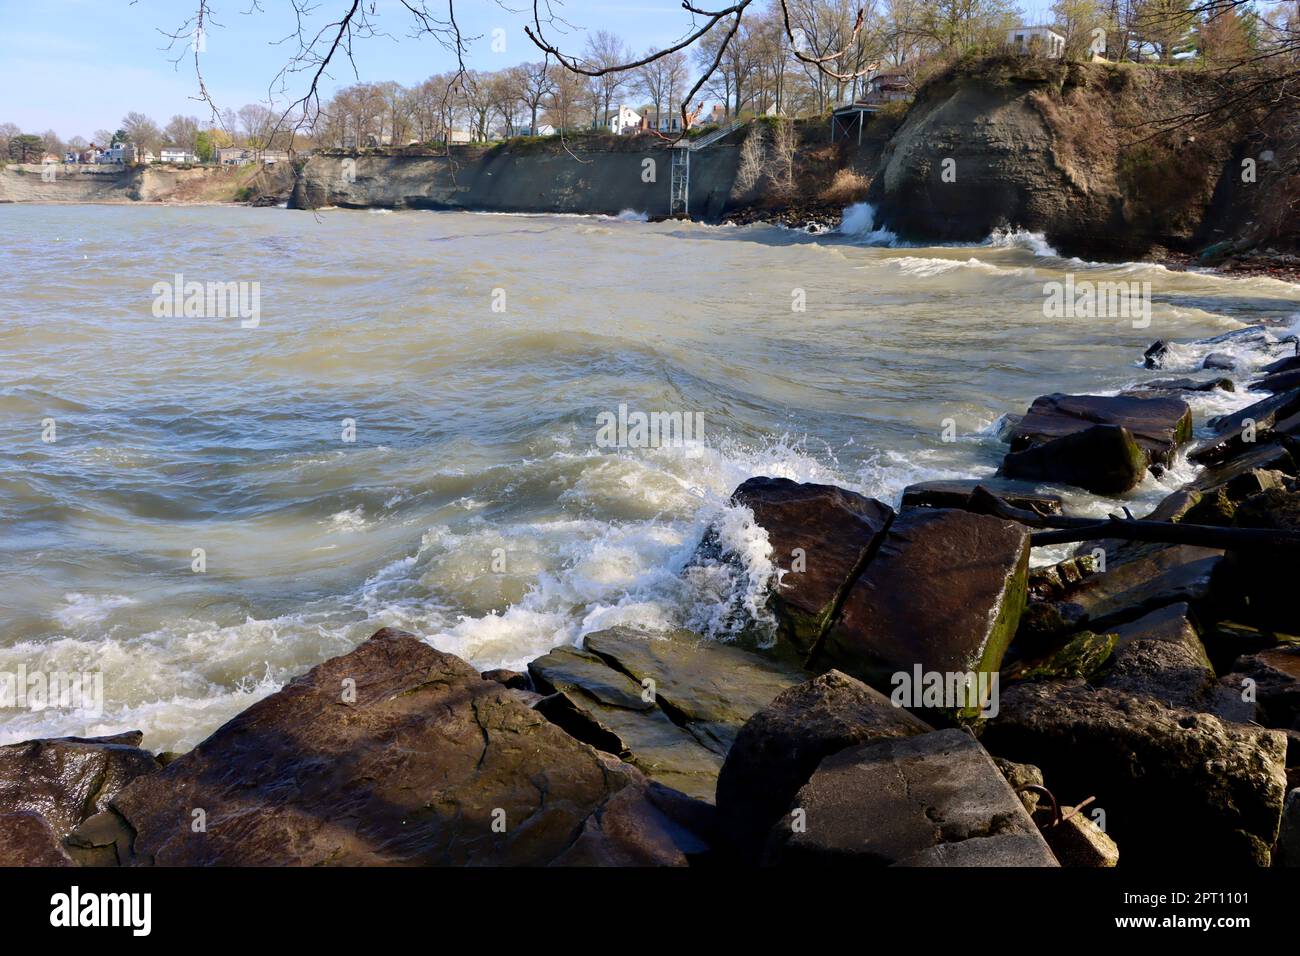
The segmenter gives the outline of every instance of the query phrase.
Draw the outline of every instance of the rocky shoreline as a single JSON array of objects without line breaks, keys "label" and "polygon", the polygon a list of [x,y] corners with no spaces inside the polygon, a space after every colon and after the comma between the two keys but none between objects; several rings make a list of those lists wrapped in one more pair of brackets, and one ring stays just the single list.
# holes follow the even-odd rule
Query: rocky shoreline
[{"label": "rocky shoreline", "polygon": [[[1300,866],[1300,617],[1289,589],[1300,525],[1300,360],[1295,339],[1258,326],[1194,344],[1254,350],[1258,402],[1205,423],[1209,435],[1196,443],[1188,394],[1232,385],[1207,358],[1206,378],[1157,378],[1118,396],[1043,395],[1004,429],[1008,449],[998,477],[910,486],[897,508],[845,489],[755,475],[733,493],[765,531],[781,575],[771,594],[776,640],[721,643],[684,631],[652,636],[617,627],[552,650],[520,672],[477,670],[411,634],[385,628],[347,654],[326,661],[242,712],[186,754],[151,754],[138,731],[96,739],[44,739],[0,747],[0,864],[51,866],[225,865],[934,866]],[[1118,496],[1185,457],[1203,468],[1138,522],[1068,516],[1059,497],[1036,490],[1044,482]],[[1053,565],[1030,567],[1032,547],[1076,541],[1074,554]],[[1159,369],[1175,346],[1158,341],[1145,354],[1148,368]]]}]

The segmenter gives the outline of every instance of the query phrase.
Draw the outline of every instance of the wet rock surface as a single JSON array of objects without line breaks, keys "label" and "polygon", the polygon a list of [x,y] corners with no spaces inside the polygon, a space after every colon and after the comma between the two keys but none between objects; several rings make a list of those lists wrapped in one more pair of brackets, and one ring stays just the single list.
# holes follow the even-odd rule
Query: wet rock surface
[{"label": "wet rock surface", "polygon": [[100,738],[59,738],[41,739],[0,747],[0,813],[36,812],[47,822],[54,833],[62,838],[89,817],[107,808],[109,801],[136,778],[160,771],[160,764],[152,754],[140,748],[142,734],[138,731]]},{"label": "wet rock surface", "polygon": [[1116,396],[1070,395],[1057,393],[1036,398],[1010,437],[1011,450],[1015,452],[1084,431],[1096,425],[1111,425],[1126,428],[1146,454],[1149,462],[1168,464],[1179,446],[1191,437],[1192,425],[1190,408],[1184,400],[1171,397],[1134,394]]},{"label": "wet rock surface", "polygon": [[767,533],[775,564],[786,572],[773,590],[773,600],[787,640],[806,654],[826,629],[844,590],[875,546],[894,515],[892,509],[880,502],[834,486],[796,483],[787,479],[758,477],[746,481],[733,492],[733,500],[752,509],[756,521]]},{"label": "wet rock surface", "polygon": [[707,749],[724,758],[745,722],[785,689],[808,679],[803,670],[762,654],[707,639],[686,630],[651,636],[626,628],[615,628],[588,635],[584,640],[585,649],[637,683],[642,689],[651,689],[656,703]]},{"label": "wet rock surface", "polygon": [[857,745],[824,759],[806,785],[795,795],[794,812],[773,829],[767,859],[781,866],[855,865],[862,866],[922,866],[945,865],[998,866],[1057,866],[1056,861],[1024,807],[984,749],[965,731],[954,729]]},{"label": "wet rock surface", "polygon": [[[544,864],[558,859],[581,834],[587,818],[623,788],[643,780],[636,771],[574,739],[455,657],[436,651],[410,634],[385,628],[347,655],[325,662],[235,717],[192,751],[123,790],[111,802],[111,810],[135,836],[129,847],[117,846],[119,857],[136,865],[385,865]],[[193,826],[200,810],[204,828]]]},{"label": "wet rock surface", "polygon": [[628,761],[649,776],[694,797],[712,801],[722,757],[702,745],[689,731],[673,722],[655,702],[654,694],[595,655],[569,647],[560,647],[528,665],[535,684],[549,696],[537,705],[537,710],[576,738]]},{"label": "wet rock surface", "polygon": [[901,506],[905,509],[911,507],[952,508],[968,510],[975,490],[981,486],[991,491],[1014,507],[1043,514],[1059,514],[1062,510],[1062,499],[1056,495],[1037,493],[1008,482],[1000,482],[995,479],[972,479],[922,482],[910,485],[903,491]]},{"label": "wet rock surface", "polygon": [[743,858],[757,860],[771,826],[788,810],[795,795],[825,757],[858,743],[930,732],[930,726],[863,683],[834,669],[805,683],[786,689],[745,724],[728,754],[717,783],[717,800],[724,837]]},{"label": "wet rock surface", "polygon": [[1018,623],[1026,599],[1029,549],[1026,529],[1015,523],[955,509],[913,509],[899,515],[873,559],[847,594],[841,616],[809,662],[816,668],[836,667],[879,688],[890,688],[893,674],[918,668],[931,672],[996,672]]},{"label": "wet rock surface", "polygon": [[1138,485],[1146,474],[1149,459],[1128,429],[1118,425],[1095,425],[1056,439],[1014,450],[1006,455],[999,473],[1011,478],[1071,484],[1100,495],[1116,495],[1125,493]]}]

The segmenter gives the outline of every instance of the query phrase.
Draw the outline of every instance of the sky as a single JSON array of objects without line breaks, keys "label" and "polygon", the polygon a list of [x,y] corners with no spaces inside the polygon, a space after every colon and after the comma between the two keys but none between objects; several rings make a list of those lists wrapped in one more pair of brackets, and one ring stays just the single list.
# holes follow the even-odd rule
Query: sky
[{"label": "sky", "polygon": [[[208,109],[199,101],[193,58],[182,41],[169,50],[167,33],[177,33],[198,4],[185,0],[0,0],[0,122],[13,122],[27,132],[42,133],[51,128],[64,139],[118,128],[127,111],[145,112],[161,125],[177,113],[207,119]],[[292,44],[279,43],[294,30],[289,0],[211,0],[212,18],[199,59],[208,91],[219,106],[236,110],[247,103],[266,102],[271,84],[292,53]],[[562,50],[580,52],[588,33],[601,28],[617,33],[636,51],[673,42],[690,28],[691,19],[675,0],[567,0],[555,7],[572,26],[566,34],[551,34]],[[412,38],[412,19],[397,0],[365,0],[375,6],[375,23],[389,35],[363,40],[353,52],[360,80],[412,85],[454,66],[454,58],[430,37]],[[467,66],[490,71],[541,56],[523,32],[532,0],[457,0],[457,16],[464,34],[482,37],[471,44]],[[347,0],[317,0],[316,29],[337,18],[348,5]],[[341,61],[322,86],[323,97],[359,78]],[[305,92],[307,76],[290,77],[292,97],[282,98],[281,106]],[[1023,0],[1022,10],[1045,10],[1050,0]],[[493,30],[504,30],[505,50],[493,51]]]}]

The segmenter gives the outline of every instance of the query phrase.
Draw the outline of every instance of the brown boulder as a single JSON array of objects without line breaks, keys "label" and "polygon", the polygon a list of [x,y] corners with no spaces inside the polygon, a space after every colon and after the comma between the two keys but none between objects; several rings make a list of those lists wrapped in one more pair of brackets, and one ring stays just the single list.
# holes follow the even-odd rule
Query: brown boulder
[{"label": "brown boulder", "polygon": [[1031,445],[1006,455],[999,473],[1007,477],[1039,481],[1059,482],[1080,487],[1099,495],[1119,495],[1131,490],[1144,479],[1150,459],[1128,430],[1122,426],[1102,424],[1089,427],[1053,440]]},{"label": "brown boulder", "polygon": [[913,509],[899,515],[873,559],[848,593],[841,615],[809,662],[816,669],[836,667],[881,689],[893,688],[896,673],[911,675],[916,667],[927,673],[996,673],[1017,626],[1026,598],[1030,538],[1024,527],[1015,523],[958,510]]},{"label": "brown boulder", "polygon": [[775,564],[785,572],[773,590],[773,604],[784,636],[805,655],[825,631],[842,595],[893,518],[893,510],[878,501],[838,487],[816,484],[801,484],[782,478],[754,477],[741,484],[732,495],[735,502],[751,509],[757,524],[767,532]]},{"label": "brown boulder", "polygon": [[45,867],[61,867],[74,865],[72,860],[62,846],[60,839],[43,815],[34,811],[20,811],[0,814],[0,867],[40,866]]},{"label": "brown boulder", "polygon": [[1011,450],[1015,452],[1081,432],[1097,425],[1114,425],[1126,428],[1146,454],[1149,462],[1167,464],[1171,462],[1178,447],[1191,437],[1192,425],[1190,409],[1186,402],[1176,397],[1129,394],[1116,396],[1070,395],[1057,393],[1036,398],[1010,437]]},{"label": "brown boulder", "polygon": [[554,861],[576,840],[591,814],[624,786],[642,779],[634,770],[574,739],[454,656],[436,651],[410,634],[385,628],[346,655],[327,661],[236,716],[190,752],[118,794],[110,807],[135,836],[131,846],[117,854],[137,865],[538,865]]},{"label": "brown boulder", "polygon": [[787,689],[747,721],[731,749],[717,782],[717,800],[721,830],[735,850],[747,859],[758,859],[767,835],[824,757],[863,742],[929,732],[932,728],[906,710],[893,705],[888,698],[859,681],[834,669],[812,680]]},{"label": "brown boulder", "polygon": [[111,799],[136,778],[160,771],[160,765],[153,755],[139,747],[143,734],[136,731],[103,738],[63,738],[41,739],[0,747],[0,813],[33,811],[41,815],[59,837],[65,836],[88,817],[105,809]]},{"label": "brown boulder", "polygon": [[854,865],[863,866],[1054,866],[1058,865],[1026,810],[981,745],[963,730],[952,729],[856,745],[826,758],[795,798],[793,811],[774,827],[767,856],[771,863],[798,866]]},{"label": "brown boulder", "polygon": [[1268,866],[1270,848],[1276,837],[1285,786],[1285,737],[1279,732],[1222,721],[1211,715],[1170,707],[1149,697],[1090,687],[1080,679],[1019,684],[1002,690],[1000,714],[986,724],[982,740],[993,754],[1039,766],[1061,805],[1076,805],[1091,795],[1097,799],[1088,809],[1105,811],[1106,831],[1119,846],[1128,865]]}]

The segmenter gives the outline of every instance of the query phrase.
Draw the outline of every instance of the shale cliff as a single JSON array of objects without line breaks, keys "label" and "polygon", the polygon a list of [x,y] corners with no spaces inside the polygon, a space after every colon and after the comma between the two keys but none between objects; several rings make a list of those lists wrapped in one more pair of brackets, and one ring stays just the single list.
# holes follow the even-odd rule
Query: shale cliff
[{"label": "shale cliff", "polygon": [[[559,142],[509,141],[493,148],[455,147],[443,154],[400,153],[315,154],[301,166],[290,199],[290,208],[317,208],[323,206],[446,209],[538,213],[616,214],[629,209],[655,217],[669,215],[672,150],[640,138],[622,143],[566,144]],[[716,219],[723,211],[734,180],[738,150],[721,142],[691,155],[688,208],[695,218]]]},{"label": "shale cliff", "polygon": [[1224,175],[1237,173],[1250,118],[1165,132],[1157,120],[1179,114],[1204,100],[1211,78],[1195,71],[1123,64],[1068,64],[1038,59],[1011,57],[957,65],[924,86],[883,153],[868,197],[877,207],[877,217],[904,238],[925,241],[977,241],[1002,225],[1041,231],[1060,251],[1099,259],[1142,256],[1157,246],[1190,252],[1211,241],[1221,212],[1212,201]]},{"label": "shale cliff", "polygon": [[179,168],[163,166],[77,165],[55,164],[49,167],[33,164],[14,164],[0,167],[0,202],[226,202],[283,199],[291,185],[293,173],[290,166],[221,168],[207,167]]}]

